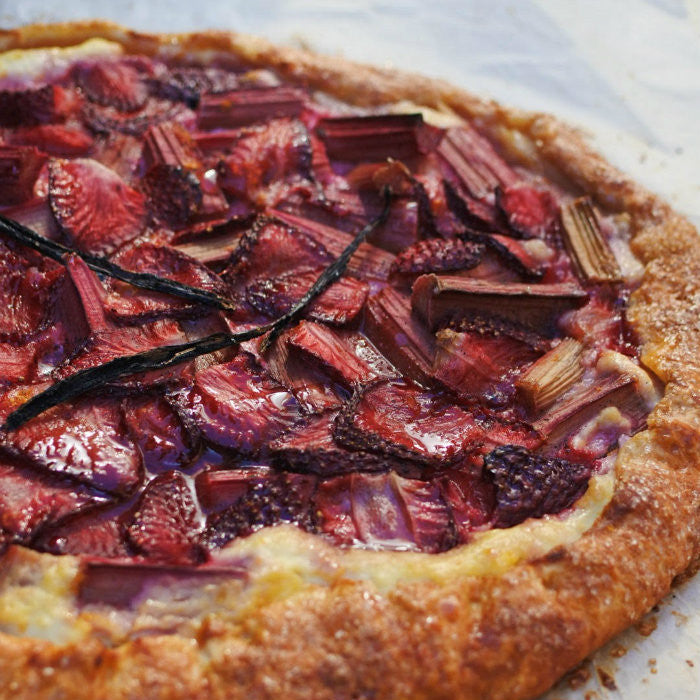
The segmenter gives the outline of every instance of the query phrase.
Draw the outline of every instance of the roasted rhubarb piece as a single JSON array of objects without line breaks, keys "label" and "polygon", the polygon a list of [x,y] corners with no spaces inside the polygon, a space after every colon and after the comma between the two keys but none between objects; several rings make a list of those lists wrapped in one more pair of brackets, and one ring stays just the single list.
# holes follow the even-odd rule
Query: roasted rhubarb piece
[{"label": "roasted rhubarb piece", "polygon": [[401,461],[391,456],[356,450],[347,449],[336,441],[333,436],[333,429],[337,412],[328,412],[323,414],[311,416],[304,419],[270,444],[273,465],[281,469],[313,473],[324,477],[347,473],[369,471],[383,471],[393,468],[403,467]]},{"label": "roasted rhubarb piece", "polygon": [[35,146],[45,153],[53,156],[68,157],[74,157],[87,155],[93,147],[95,139],[82,128],[60,124],[47,124],[31,127],[24,127],[13,132],[10,139],[12,144],[19,145]]},{"label": "roasted rhubarb piece", "polygon": [[569,204],[562,207],[561,214],[564,241],[574,263],[578,274],[584,282],[622,282],[622,275],[616,259],[601,231],[597,213],[589,197],[582,197]]},{"label": "roasted rhubarb piece", "polygon": [[284,117],[296,117],[300,115],[304,105],[304,94],[295,88],[285,87],[259,87],[251,89],[241,89],[219,94],[208,94],[201,98],[198,109],[198,127],[204,130],[234,128]]},{"label": "roasted rhubarb piece", "polygon": [[434,381],[432,371],[435,349],[435,339],[417,319],[412,316],[409,298],[390,287],[387,287],[369,299],[366,305],[365,332],[370,341],[381,351],[398,370],[408,377],[426,386],[432,385]]},{"label": "roasted rhubarb piece", "polygon": [[136,398],[125,399],[123,406],[124,414],[130,435],[138,447],[143,457],[144,465],[149,472],[156,473],[171,469],[183,468],[193,459],[197,446],[196,441],[184,425],[176,412],[166,400],[156,395],[152,396],[147,395]]},{"label": "roasted rhubarb piece", "polygon": [[252,488],[258,487],[273,477],[272,468],[265,466],[251,466],[242,468],[209,470],[198,473],[195,479],[195,487],[198,499],[202,507],[208,511],[219,511],[234,505]]},{"label": "roasted rhubarb piece", "polygon": [[293,424],[299,417],[297,402],[291,394],[274,381],[257,372],[244,359],[239,358],[227,364],[213,366],[196,374],[194,387],[183,397],[182,406],[187,416],[192,418],[205,438],[216,445],[233,450],[243,455],[252,455],[263,449],[267,443]]},{"label": "roasted rhubarb piece", "polygon": [[277,474],[259,483],[253,480],[247,492],[232,506],[209,517],[203,539],[210,547],[220,547],[236,537],[245,536],[265,526],[284,524],[296,524],[306,528],[310,527],[310,517],[311,499],[316,488],[316,478],[310,475],[298,474]]},{"label": "roasted rhubarb piece", "polygon": [[[70,476],[102,491],[122,495],[133,492],[138,486],[142,478],[142,461],[139,451],[127,435],[118,401],[110,399],[83,399],[72,404],[57,407],[5,436],[3,442],[5,450],[16,457],[28,460],[38,468],[52,473]],[[3,413],[7,412],[20,399],[21,391],[15,390],[3,399]]]},{"label": "roasted rhubarb piece", "polygon": [[369,548],[402,549],[436,552],[451,547],[450,519],[449,510],[440,495],[439,488],[433,483],[404,478],[393,472],[373,475],[369,474],[355,473],[320,482],[315,500],[319,530],[341,545],[362,545]]},{"label": "roasted rhubarb piece", "polygon": [[494,314],[523,324],[543,334],[550,335],[556,331],[557,318],[559,314],[583,305],[588,298],[588,294],[578,286],[566,283],[529,285],[520,283],[502,284],[454,276],[430,274],[419,277],[413,286],[411,301],[413,308],[432,331],[446,324],[457,322],[466,315],[490,316]]},{"label": "roasted rhubarb piece", "polygon": [[327,118],[320,120],[317,126],[317,132],[323,141],[329,158],[345,161],[380,161],[390,158],[403,160],[426,153],[434,148],[436,137],[431,128],[424,124],[422,114],[412,114]]},{"label": "roasted rhubarb piece", "polygon": [[51,85],[45,85],[41,87],[13,90],[0,90],[0,126],[12,128],[45,123],[53,120],[56,115],[56,93],[61,89]]},{"label": "roasted rhubarb piece", "polygon": [[410,460],[429,467],[445,466],[452,463],[479,447],[486,441],[485,431],[471,414],[432,393],[418,390],[402,383],[392,382],[381,382],[359,391],[354,396],[341,410],[334,429],[334,438],[349,449],[364,450]]},{"label": "roasted rhubarb piece", "polygon": [[[564,443],[605,407],[612,407],[626,419],[625,432],[632,433],[640,427],[648,411],[648,407],[638,388],[637,383],[632,376],[626,374],[610,375],[598,378],[595,383],[572,392],[552,406],[532,424],[535,429],[546,441],[547,451],[551,452]],[[616,443],[618,435],[618,426],[614,426],[611,438]]]},{"label": "roasted rhubarb piece", "polygon": [[495,504],[495,491],[492,483],[482,475],[482,467],[476,468],[469,463],[446,470],[437,480],[443,498],[449,508],[455,531],[457,541],[462,543],[468,542],[474,529],[482,529],[490,523]]},{"label": "roasted rhubarb piece", "polygon": [[133,512],[129,514],[125,527],[126,534],[136,551],[151,561],[172,564],[190,564],[201,562],[205,557],[204,551],[198,542],[198,533],[200,528],[197,508],[192,492],[184,475],[175,471],[168,471],[157,476],[149,482],[142,494]]},{"label": "roasted rhubarb piece", "polygon": [[8,205],[22,203],[32,198],[35,183],[45,160],[45,156],[32,146],[0,146],[0,205]]},{"label": "roasted rhubarb piece", "polygon": [[[272,317],[278,317],[288,312],[303,296],[311,287],[323,270],[318,269],[305,272],[294,272],[270,279],[255,282],[246,288],[246,301],[259,312]],[[331,286],[314,300],[304,313],[310,319],[335,325],[345,325],[357,317],[367,298],[369,288],[366,282],[345,276]]]},{"label": "roasted rhubarb piece", "polygon": [[410,246],[397,255],[392,265],[391,270],[392,277],[399,277],[403,279],[412,279],[424,273],[469,270],[476,267],[480,262],[486,247],[482,243],[457,239],[428,239],[416,243]]},{"label": "roasted rhubarb piece", "polygon": [[484,457],[484,467],[493,479],[496,487],[496,505],[494,513],[494,527],[512,527],[530,517],[539,518],[550,513],[558,513],[572,505],[587,489],[591,471],[590,466],[556,458],[547,458],[532,453],[520,446],[506,445],[495,449]]},{"label": "roasted rhubarb piece", "polygon": [[533,361],[538,355],[537,351],[525,342],[511,336],[494,333],[481,333],[477,332],[457,333],[447,328],[437,333],[436,351],[433,368],[433,376],[460,396],[482,400],[491,405],[505,405],[512,396],[514,389],[512,381],[519,368]]},{"label": "roasted rhubarb piece", "polygon": [[108,499],[69,479],[65,479],[30,468],[17,466],[16,462],[4,456],[0,460],[0,532],[14,541],[28,543],[40,528],[49,527],[64,517],[107,503]]},{"label": "roasted rhubarb piece", "polygon": [[68,161],[55,159],[49,163],[49,198],[54,215],[64,233],[80,250],[91,253],[108,254],[124,243],[134,238],[141,233],[145,225],[146,209],[143,195],[129,186],[112,171],[96,161],[87,158]]},{"label": "roasted rhubarb piece", "polygon": [[100,60],[94,62],[79,64],[74,71],[77,83],[89,100],[99,104],[112,106],[123,112],[132,112],[142,107],[145,103],[148,96],[148,90],[137,69],[133,66],[123,61],[115,60],[110,61]]},{"label": "roasted rhubarb piece", "polygon": [[449,167],[451,177],[464,188],[474,198],[481,199],[493,194],[496,187],[511,185],[518,182],[518,176],[495,151],[489,142],[470,127],[462,126],[448,129],[437,148],[437,152]]},{"label": "roasted rhubarb piece", "polygon": [[526,185],[500,187],[496,188],[496,200],[497,206],[507,221],[510,233],[514,235],[526,238],[537,237],[542,238],[551,232],[556,223],[558,207],[553,195],[546,191],[536,189]]},{"label": "roasted rhubarb piece", "polygon": [[[344,231],[304,218],[282,211],[274,210],[270,212],[277,218],[312,238],[317,244],[322,246],[332,256],[338,256],[352,240],[352,236]],[[383,281],[387,279],[390,271],[394,256],[386,251],[367,243],[362,243],[348,264],[348,273],[360,279],[377,280]]]},{"label": "roasted rhubarb piece", "polygon": [[582,344],[572,338],[566,338],[527,369],[516,381],[516,385],[519,395],[532,413],[538,414],[549,407],[581,378],[583,374],[583,368],[581,361],[584,348]]}]

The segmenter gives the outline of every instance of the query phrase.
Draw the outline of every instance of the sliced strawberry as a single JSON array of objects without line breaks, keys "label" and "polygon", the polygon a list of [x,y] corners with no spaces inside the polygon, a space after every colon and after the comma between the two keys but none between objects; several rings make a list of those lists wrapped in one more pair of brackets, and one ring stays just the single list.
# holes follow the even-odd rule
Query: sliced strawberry
[{"label": "sliced strawberry", "polygon": [[222,69],[212,68],[193,68],[179,68],[168,72],[148,81],[152,93],[169,100],[185,102],[191,109],[196,109],[202,96],[209,93],[217,94],[234,90],[238,87],[239,81],[236,74]]},{"label": "sliced strawberry", "polygon": [[464,270],[468,270],[478,265],[484,252],[484,245],[476,242],[453,239],[446,240],[440,239],[429,239],[415,243],[404,250],[397,255],[392,265],[392,276],[410,280],[424,273]]},{"label": "sliced strawberry", "polygon": [[271,206],[288,194],[289,186],[309,179],[311,160],[311,149],[308,134],[302,122],[286,120],[275,120],[262,127],[258,127],[242,136],[232,148],[230,154],[223,159],[220,168],[220,186],[228,194],[239,197],[244,197],[255,203]]},{"label": "sliced strawberry", "polygon": [[194,387],[184,399],[183,406],[187,415],[192,417],[206,439],[215,444],[248,455],[257,453],[271,440],[279,435],[299,418],[298,405],[293,396],[276,382],[258,373],[245,358],[240,357],[227,364],[213,366],[197,374]]},{"label": "sliced strawberry", "polygon": [[535,237],[542,238],[553,229],[557,222],[559,208],[556,201],[551,193],[524,185],[516,186],[500,187],[496,189],[496,204],[505,217],[513,234],[527,238]]},{"label": "sliced strawberry", "polygon": [[[66,474],[103,491],[121,495],[131,493],[140,483],[142,476],[142,461],[138,449],[127,436],[118,402],[108,399],[83,399],[73,403],[60,405],[40,415],[4,437],[4,445],[9,452],[32,462],[39,468],[57,474]],[[20,387],[3,397],[2,410],[3,418],[32,395],[36,389]]]},{"label": "sliced strawberry", "polygon": [[164,399],[156,396],[144,396],[126,400],[124,406],[125,418],[131,435],[143,455],[144,465],[150,472],[155,473],[170,469],[180,468],[188,464],[195,455],[196,442],[185,427],[175,411]]},{"label": "sliced strawberry", "polygon": [[44,155],[32,146],[0,146],[0,205],[6,205],[22,203],[32,198],[35,183],[46,159]]},{"label": "sliced strawberry", "polygon": [[66,479],[40,473],[26,467],[19,467],[5,456],[0,461],[0,531],[9,535],[16,541],[27,542],[40,528],[51,524],[69,515],[106,502],[107,499],[92,492],[84,486]]},{"label": "sliced strawberry", "polygon": [[95,62],[82,64],[76,68],[76,80],[88,99],[99,104],[112,106],[123,112],[131,112],[140,108],[144,105],[148,96],[148,90],[138,71],[132,66],[120,61],[109,61],[103,59]]},{"label": "sliced strawberry", "polygon": [[82,555],[97,558],[115,558],[128,556],[132,553],[125,540],[122,523],[113,509],[105,513],[89,513],[83,516],[73,517],[62,522],[56,527],[46,528],[34,545],[39,551],[46,551],[56,554],[65,554]]},{"label": "sliced strawberry", "polygon": [[199,527],[197,509],[192,492],[184,476],[177,471],[168,471],[157,476],[147,485],[126,527],[127,536],[135,548],[150,560],[175,564],[200,563],[205,557],[204,550],[197,544]]},{"label": "sliced strawberry", "polygon": [[10,137],[10,142],[14,144],[35,146],[44,152],[54,156],[74,157],[87,155],[92,149],[94,142],[94,138],[83,129],[78,127],[71,127],[61,124],[45,124],[32,127],[25,127],[15,130]]},{"label": "sliced strawberry", "polygon": [[54,215],[65,234],[83,251],[105,255],[140,234],[144,227],[146,214],[144,196],[130,187],[115,173],[96,161],[89,159],[77,159],[72,161],[54,160],[49,164],[50,180],[49,198]]},{"label": "sliced strawberry", "polygon": [[266,466],[249,466],[244,468],[208,470],[198,473],[195,479],[195,484],[197,496],[203,508],[209,511],[219,511],[235,505],[245,496],[249,489],[254,488],[273,478],[273,472],[271,468]]}]

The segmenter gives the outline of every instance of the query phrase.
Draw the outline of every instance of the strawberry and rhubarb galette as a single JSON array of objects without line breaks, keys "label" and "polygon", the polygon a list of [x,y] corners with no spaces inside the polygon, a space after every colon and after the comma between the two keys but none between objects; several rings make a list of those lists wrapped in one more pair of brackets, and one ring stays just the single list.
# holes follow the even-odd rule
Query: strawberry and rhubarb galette
[{"label": "strawberry and rhubarb galette", "polygon": [[700,288],[700,258],[694,229],[655,197],[623,177],[554,118],[509,110],[436,81],[286,49],[235,34],[143,35],[101,23],[29,27],[0,33],[0,171],[0,545],[0,696],[36,698],[529,698],[549,687],[560,675],[651,607],[698,557],[700,537],[699,408],[698,336],[692,310]]}]

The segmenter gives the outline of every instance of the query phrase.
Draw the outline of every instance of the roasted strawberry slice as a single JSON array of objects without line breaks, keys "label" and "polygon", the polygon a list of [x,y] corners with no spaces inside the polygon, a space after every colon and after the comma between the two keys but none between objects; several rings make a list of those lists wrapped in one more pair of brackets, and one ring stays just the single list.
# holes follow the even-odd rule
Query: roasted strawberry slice
[{"label": "roasted strawberry slice", "polygon": [[440,551],[451,547],[450,514],[437,486],[431,483],[402,477],[393,472],[373,475],[356,473],[320,482],[314,502],[316,509],[319,530],[338,544],[346,545],[363,545],[369,548],[396,549],[409,549],[432,552]]},{"label": "roasted strawberry slice", "polygon": [[506,335],[485,333],[457,333],[446,329],[437,333],[436,351],[433,370],[435,376],[441,383],[455,391],[458,395],[484,401],[491,405],[505,405],[515,392],[513,380],[519,368],[534,361],[539,353],[523,341]]},{"label": "roasted strawberry slice", "polygon": [[243,133],[219,164],[219,186],[229,195],[245,198],[258,205],[273,206],[289,194],[290,186],[305,184],[308,188],[311,159],[311,149],[307,131],[301,121],[275,120],[265,125]]},{"label": "roasted strawberry slice", "polygon": [[125,539],[125,534],[119,514],[124,510],[124,506],[104,512],[92,513],[68,518],[55,527],[46,528],[34,544],[38,550],[59,554],[83,555],[96,558],[114,558],[130,556],[133,552]]},{"label": "roasted strawberry slice", "polygon": [[59,287],[63,273],[60,269],[32,256],[26,257],[15,250],[14,246],[0,243],[0,297],[3,307],[3,312],[0,316],[0,334],[4,339],[18,340],[45,327],[52,319],[52,301]]},{"label": "roasted strawberry slice", "polygon": [[446,324],[458,323],[463,317],[471,315],[493,316],[496,309],[498,316],[523,324],[540,333],[552,336],[557,330],[557,320],[562,313],[582,306],[588,299],[588,293],[575,284],[540,284],[534,285],[519,283],[504,284],[450,275],[427,274],[418,278],[414,284],[411,299],[412,307],[432,331]]},{"label": "roasted strawberry slice", "polygon": [[323,414],[311,416],[304,419],[270,444],[273,464],[282,469],[303,472],[310,472],[324,477],[347,473],[366,471],[383,471],[393,468],[404,468],[403,462],[390,456],[361,451],[347,449],[333,439],[333,429],[337,412],[332,411]]},{"label": "roasted strawberry slice", "polygon": [[237,89],[240,84],[236,74],[223,69],[186,67],[176,69],[147,80],[148,87],[154,95],[170,100],[183,102],[192,109],[196,109],[200,102],[201,96],[208,93],[220,93],[227,92]]},{"label": "roasted strawberry slice", "polygon": [[365,450],[409,460],[428,467],[444,466],[454,462],[480,447],[487,439],[484,429],[470,413],[428,392],[421,391],[399,382],[381,382],[359,391],[354,396],[341,410],[334,429],[334,438],[349,449]]},{"label": "roasted strawberry slice", "polygon": [[45,85],[41,87],[13,90],[0,90],[0,126],[12,128],[45,123],[53,120],[57,115],[57,92],[61,89],[50,85]]},{"label": "roasted strawberry slice", "polygon": [[469,270],[477,266],[480,262],[485,250],[485,244],[473,241],[465,241],[457,239],[429,239],[415,243],[398,254],[393,262],[391,270],[392,277],[404,280],[411,280],[424,273]]},{"label": "roasted strawberry slice", "polygon": [[388,287],[369,299],[366,305],[365,332],[370,341],[407,377],[429,387],[435,382],[432,371],[435,349],[435,339],[412,314],[408,297]]},{"label": "roasted strawberry slice", "polygon": [[511,232],[515,235],[527,238],[535,237],[542,238],[553,231],[558,219],[559,208],[553,195],[549,192],[525,185],[496,187],[496,202],[497,206],[507,220]]},{"label": "roasted strawberry slice", "polygon": [[273,474],[261,481],[256,476],[252,476],[248,490],[234,505],[209,517],[203,538],[210,548],[220,547],[236,537],[246,536],[263,527],[282,524],[294,524],[309,530],[311,517],[310,513],[311,499],[316,487],[316,477],[304,474]]},{"label": "roasted strawberry slice", "polygon": [[437,149],[438,153],[448,166],[453,178],[474,198],[482,199],[491,195],[496,187],[514,185],[519,181],[519,177],[496,152],[491,144],[471,127],[466,126],[448,128]]},{"label": "roasted strawberry slice", "polygon": [[32,198],[34,190],[34,185],[46,159],[44,155],[32,146],[0,146],[0,205],[8,205],[22,203]]},{"label": "roasted strawberry slice", "polygon": [[32,127],[23,127],[11,132],[10,139],[11,144],[35,146],[44,152],[53,156],[74,157],[87,155],[92,149],[94,142],[93,137],[81,128],[59,124],[45,124]]},{"label": "roasted strawberry slice", "polygon": [[0,459],[0,530],[13,540],[19,542],[28,542],[40,528],[48,526],[69,515],[106,503],[108,499],[91,491],[84,486],[67,479],[45,474],[27,467],[22,467],[5,456]]},{"label": "roasted strawberry slice", "polygon": [[[276,278],[256,281],[246,288],[246,299],[251,306],[261,313],[273,317],[278,317],[288,312],[307,292],[322,272],[322,268],[305,272],[289,273]],[[304,312],[305,316],[314,320],[335,325],[345,325],[357,317],[367,298],[369,287],[366,282],[345,276],[339,280],[314,299]]]},{"label": "roasted strawberry slice", "polygon": [[123,406],[126,422],[131,436],[141,451],[146,469],[152,473],[184,467],[192,460],[196,452],[197,444],[194,438],[183,424],[177,413],[164,398],[156,396],[142,396],[137,398],[126,399]]},{"label": "roasted strawberry slice", "polygon": [[270,220],[262,219],[244,234],[237,249],[233,252],[228,266],[223,274],[224,279],[235,289],[243,289],[256,280],[267,280],[277,278],[285,274],[306,272],[322,268],[332,261],[331,255],[323,246],[308,235],[289,226]]},{"label": "roasted strawberry slice", "polygon": [[[203,264],[175,248],[165,245],[159,246],[149,242],[142,242],[125,246],[111,259],[118,265],[133,272],[147,273],[177,281],[193,287],[213,292],[225,297],[227,289],[221,279]],[[163,316],[173,316],[178,317],[189,315],[199,307],[183,299],[161,293],[140,289],[135,294],[133,286],[111,279],[109,285],[110,292],[105,300],[105,308],[112,317],[131,322]]]},{"label": "roasted strawberry slice", "polygon": [[[275,210],[269,212],[299,232],[303,232],[334,257],[338,257],[352,240],[352,235],[341,230],[318,222],[283,211]],[[359,279],[386,281],[389,275],[394,256],[387,251],[367,243],[362,243],[349,261],[347,269],[348,273]]]},{"label": "roasted strawberry slice", "polygon": [[144,227],[146,214],[144,197],[125,183],[118,175],[98,162],[90,159],[76,159],[72,161],[54,160],[49,163],[50,180],[49,197],[53,212],[64,233],[82,251],[99,254],[111,253],[122,244],[134,238],[141,233]]},{"label": "roasted strawberry slice", "polygon": [[539,518],[545,515],[558,513],[572,505],[587,489],[591,471],[590,466],[556,458],[548,458],[533,454],[523,447],[508,445],[493,449],[484,459],[484,466],[496,485],[495,527],[512,527],[530,517]]},{"label": "roasted strawberry slice", "polygon": [[140,108],[145,104],[148,96],[148,90],[138,70],[133,66],[123,61],[102,59],[98,61],[78,65],[75,70],[75,75],[77,83],[89,100],[98,104],[112,106],[123,112],[131,112]]},{"label": "roasted strawberry slice", "polygon": [[168,471],[157,476],[147,484],[133,512],[126,517],[125,528],[127,536],[136,550],[152,561],[174,564],[192,564],[204,561],[206,554],[198,543],[198,533],[200,528],[197,508],[192,491],[184,475],[176,471]]},{"label": "roasted strawberry slice", "polygon": [[204,437],[215,445],[234,450],[243,455],[252,455],[262,450],[269,441],[275,438],[299,418],[298,405],[293,396],[280,385],[256,371],[245,358],[239,357],[224,365],[215,365],[196,374],[194,387],[181,398],[181,404],[187,415],[193,419]]},{"label": "roasted strawberry slice", "polygon": [[237,504],[248,492],[252,488],[257,488],[275,475],[269,466],[250,466],[245,468],[208,470],[198,473],[195,478],[195,487],[198,499],[202,507],[208,511],[219,511]]},{"label": "roasted strawberry slice", "polygon": [[240,89],[221,94],[212,94],[203,96],[199,103],[198,116],[198,126],[204,130],[234,128],[283,117],[299,117],[303,108],[304,94],[293,87],[259,87],[251,89]]},{"label": "roasted strawberry slice", "polygon": [[328,118],[320,120],[317,126],[317,133],[324,142],[328,154],[331,158],[344,161],[383,161],[389,158],[404,160],[428,152],[433,149],[436,143],[436,133],[425,124],[420,113],[412,114],[360,116]]},{"label": "roasted strawberry slice", "polygon": [[[20,428],[5,435],[3,441],[6,450],[10,453],[28,460],[40,468],[49,472],[68,475],[102,491],[120,495],[131,493],[138,487],[142,478],[142,461],[139,451],[127,436],[122,414],[118,402],[110,399],[83,399],[73,403],[60,405],[31,420]],[[28,398],[27,392],[32,388],[18,387],[4,396],[2,410],[3,417]]]}]

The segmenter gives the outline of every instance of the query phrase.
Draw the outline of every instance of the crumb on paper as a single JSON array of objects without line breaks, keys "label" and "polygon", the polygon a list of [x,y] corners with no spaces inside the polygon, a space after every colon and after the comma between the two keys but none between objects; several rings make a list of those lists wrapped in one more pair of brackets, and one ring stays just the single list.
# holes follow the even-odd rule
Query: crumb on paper
[{"label": "crumb on paper", "polygon": [[648,660],[648,664],[650,671],[651,674],[656,674],[658,671],[656,658],[651,658]]},{"label": "crumb on paper", "polygon": [[619,644],[615,644],[610,651],[610,655],[615,658],[620,658],[624,656],[627,652],[627,648]]},{"label": "crumb on paper", "polygon": [[591,672],[587,666],[587,662],[583,662],[583,663],[571,670],[566,677],[569,687],[574,690],[583,686],[591,678]]},{"label": "crumb on paper", "polygon": [[604,669],[598,666],[596,669],[600,682],[606,689],[611,690],[617,690],[617,686],[615,681],[612,675]]},{"label": "crumb on paper", "polygon": [[600,696],[599,695],[596,691],[590,691],[585,694],[585,700],[599,700]]},{"label": "crumb on paper", "polygon": [[676,627],[679,627],[687,623],[689,619],[688,616],[681,613],[677,611],[671,611],[671,613],[676,619]]},{"label": "crumb on paper", "polygon": [[636,629],[639,634],[645,637],[647,637],[657,628],[658,622],[657,618],[653,615],[649,615],[644,618],[638,622],[635,626]]},{"label": "crumb on paper", "polygon": [[689,667],[693,668],[695,665],[693,661],[689,659],[685,659],[686,663]]}]

